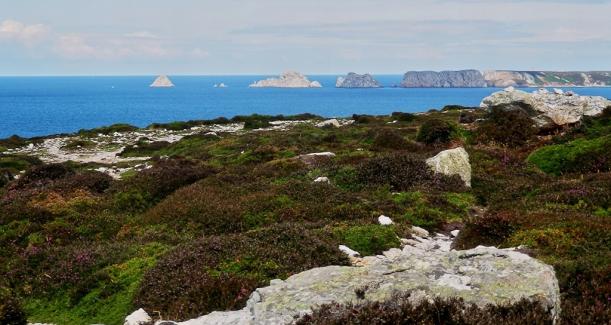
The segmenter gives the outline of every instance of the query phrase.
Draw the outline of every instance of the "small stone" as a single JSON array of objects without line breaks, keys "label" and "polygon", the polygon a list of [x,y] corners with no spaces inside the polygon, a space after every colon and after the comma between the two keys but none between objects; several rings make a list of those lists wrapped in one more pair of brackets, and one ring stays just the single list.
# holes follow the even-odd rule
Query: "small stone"
[{"label": "small stone", "polygon": [[426,230],[422,228],[416,226],[412,226],[411,229],[412,233],[416,235],[416,236],[423,237],[427,237],[429,236],[429,232]]},{"label": "small stone", "polygon": [[348,247],[344,245],[339,245],[339,250],[347,255],[351,257],[356,257],[360,256],[360,253],[351,249]]},{"label": "small stone", "polygon": [[325,183],[330,184],[330,181],[328,177],[319,177],[314,180],[314,183]]},{"label": "small stone", "polygon": [[144,309],[140,308],[125,318],[124,325],[143,325],[148,323],[152,321],[152,319]]},{"label": "small stone", "polygon": [[385,225],[390,225],[394,224],[394,223],[391,218],[388,217],[384,215],[382,215],[378,217],[378,221],[380,225],[382,225],[387,226]]},{"label": "small stone", "polygon": [[458,230],[453,230],[452,232],[451,230],[451,234],[453,237],[457,237],[460,231]]}]

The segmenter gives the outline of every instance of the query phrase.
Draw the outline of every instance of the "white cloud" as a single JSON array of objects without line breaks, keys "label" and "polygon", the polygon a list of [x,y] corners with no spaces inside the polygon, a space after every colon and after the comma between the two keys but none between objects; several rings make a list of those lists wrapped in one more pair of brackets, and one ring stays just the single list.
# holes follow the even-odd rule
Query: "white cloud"
[{"label": "white cloud", "polygon": [[21,22],[14,20],[5,20],[0,23],[0,40],[10,40],[19,42],[25,45],[30,46],[43,39],[48,35],[48,28],[41,24],[27,25]]},{"label": "white cloud", "polygon": [[133,58],[160,58],[171,57],[180,53],[167,48],[159,41],[145,38],[137,39],[132,39],[128,37],[99,37],[93,36],[89,38],[85,36],[76,34],[61,35],[56,42],[54,51],[65,59],[91,59],[114,60]]},{"label": "white cloud", "polygon": [[148,31],[138,31],[136,32],[124,34],[124,37],[131,38],[150,39],[156,39],[160,38],[156,35]]}]

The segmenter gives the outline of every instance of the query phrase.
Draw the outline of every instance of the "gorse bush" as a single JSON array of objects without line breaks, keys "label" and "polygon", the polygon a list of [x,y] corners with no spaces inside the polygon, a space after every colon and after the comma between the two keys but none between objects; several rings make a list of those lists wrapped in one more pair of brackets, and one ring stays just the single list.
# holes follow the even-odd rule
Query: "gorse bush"
[{"label": "gorse bush", "polygon": [[441,144],[450,142],[456,129],[453,125],[445,121],[438,119],[431,119],[427,120],[421,125],[417,135],[417,141],[422,142],[428,144]]},{"label": "gorse bush", "polygon": [[158,262],[156,266],[145,274],[135,301],[135,305],[144,307],[148,311],[159,311],[164,317],[180,320],[192,318],[216,310],[238,309],[243,307],[251,292],[259,286],[267,285],[270,280],[277,278],[285,278],[292,274],[316,267],[328,265],[344,265],[348,263],[346,256],[337,249],[337,244],[324,238],[330,237],[293,224],[272,226],[266,229],[240,234],[202,238],[186,245],[182,245],[170,252]]},{"label": "gorse bush", "polygon": [[528,157],[528,161],[534,164],[546,173],[557,175],[568,173],[606,172],[611,170],[611,135],[601,137],[589,140],[587,139],[580,139],[564,144],[548,146],[542,148],[534,152]]},{"label": "gorse bush", "polygon": [[554,323],[552,315],[543,308],[539,302],[524,300],[505,306],[499,306],[489,305],[484,308],[480,308],[473,304],[468,304],[457,298],[445,299],[437,298],[432,301],[425,299],[418,303],[410,302],[410,294],[396,296],[384,302],[373,302],[358,304],[341,305],[336,303],[321,306],[310,315],[304,316],[295,323],[299,325],[324,325],[367,324],[375,325],[390,324],[467,324],[471,325],[492,324],[501,324],[506,325],[523,324],[550,325]]},{"label": "gorse bush", "polygon": [[488,143],[493,142],[513,147],[521,146],[533,138],[537,132],[534,122],[529,116],[527,112],[533,108],[525,104],[521,106],[511,104],[492,107],[486,116],[484,121],[480,123],[476,132],[476,138],[478,142]]}]

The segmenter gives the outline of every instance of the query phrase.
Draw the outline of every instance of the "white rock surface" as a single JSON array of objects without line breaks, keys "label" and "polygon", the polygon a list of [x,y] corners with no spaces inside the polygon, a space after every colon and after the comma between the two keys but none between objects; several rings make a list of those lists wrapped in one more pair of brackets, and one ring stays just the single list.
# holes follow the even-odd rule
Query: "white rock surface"
[{"label": "white rock surface", "polygon": [[174,85],[167,75],[162,75],[158,77],[157,77],[155,81],[149,86],[152,88],[169,88],[174,87]]},{"label": "white rock surface", "polygon": [[411,232],[415,235],[421,237],[429,237],[429,232],[426,230],[420,227],[414,226],[411,227]]},{"label": "white rock surface", "polygon": [[435,156],[426,160],[426,162],[432,169],[436,173],[441,173],[448,176],[457,175],[464,181],[466,186],[471,187],[471,178],[472,174],[471,167],[469,160],[469,156],[465,149],[461,147],[453,149],[447,150],[441,152]]},{"label": "white rock surface", "polygon": [[553,93],[545,89],[529,93],[514,89],[512,90],[506,90],[494,93],[488,97],[484,98],[480,105],[481,107],[486,108],[503,104],[520,103],[525,103],[531,105],[534,110],[532,118],[539,126],[546,126],[550,120],[557,125],[563,125],[575,123],[581,120],[582,116],[594,116],[600,114],[606,107],[611,106],[611,100],[598,96],[580,96],[572,92],[566,93],[559,89],[554,89]]},{"label": "white rock surface", "polygon": [[291,71],[283,73],[279,78],[271,78],[263,80],[258,81],[250,85],[249,87],[254,88],[320,88],[323,86],[317,81],[311,81],[305,76],[298,72]]},{"label": "white rock surface", "polygon": [[382,215],[378,217],[378,221],[380,225],[390,225],[394,224],[394,223],[390,217],[383,215]]},{"label": "white rock surface", "polygon": [[315,183],[325,183],[330,184],[330,181],[328,177],[319,177],[314,180]]},{"label": "white rock surface", "polygon": [[317,127],[334,127],[338,128],[342,126],[341,125],[337,119],[330,119],[325,121],[324,121],[317,124]]},{"label": "white rock surface", "polygon": [[351,257],[356,257],[360,256],[360,253],[351,249],[348,247],[344,245],[339,245],[339,250],[347,255]]},{"label": "white rock surface", "polygon": [[[419,238],[401,249],[392,249],[381,255],[353,259],[356,266],[332,266],[317,268],[294,275],[283,281],[273,281],[268,287],[260,288],[252,293],[244,309],[231,312],[217,312],[179,324],[186,325],[218,325],[291,324],[296,317],[311,313],[312,309],[331,302],[345,303],[361,303],[369,301],[384,301],[392,298],[395,293],[411,293],[415,302],[438,297],[460,297],[467,303],[473,303],[481,307],[491,304],[505,304],[518,301],[523,298],[539,302],[557,318],[560,313],[560,300],[558,283],[553,268],[513,249],[500,249],[480,246],[470,250],[460,251],[450,250],[451,240],[448,236],[438,235],[429,239]],[[364,290],[364,300],[357,297],[356,289]]]},{"label": "white rock surface", "polygon": [[141,325],[146,324],[152,321],[152,319],[144,309],[140,308],[125,318],[124,325]]},{"label": "white rock surface", "polygon": [[458,230],[453,230],[452,232],[451,230],[451,234],[453,237],[457,237],[459,235],[460,231]]}]

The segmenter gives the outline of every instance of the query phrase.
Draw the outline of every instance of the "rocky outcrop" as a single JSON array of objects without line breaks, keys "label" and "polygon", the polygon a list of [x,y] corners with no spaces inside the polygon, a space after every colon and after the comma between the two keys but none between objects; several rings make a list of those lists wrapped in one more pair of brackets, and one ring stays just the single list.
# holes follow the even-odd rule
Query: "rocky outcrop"
[{"label": "rocky outcrop", "polygon": [[496,70],[482,72],[489,87],[496,87],[503,88],[511,86],[520,87],[586,87],[611,86],[611,72],[565,72],[543,71],[518,71]]},{"label": "rocky outcrop", "polygon": [[538,90],[532,93],[514,89],[512,86],[502,91],[493,93],[492,95],[483,99],[480,107],[487,108],[495,106],[515,103],[526,104],[532,107],[532,111],[528,112],[539,127],[549,127],[550,123],[560,126],[575,123],[581,120],[583,116],[595,116],[601,114],[606,107],[611,106],[611,101],[603,97],[597,96],[580,96],[571,92],[564,92],[557,90],[550,92],[545,89]]},{"label": "rocky outcrop", "polygon": [[166,75],[162,75],[158,77],[157,77],[155,81],[149,86],[152,88],[169,88],[174,87],[174,85],[170,79]]},{"label": "rocky outcrop", "polygon": [[153,321],[152,320],[152,319],[144,309],[140,308],[125,318],[124,325],[144,325],[148,324]]},{"label": "rocky outcrop", "polygon": [[296,72],[285,72],[278,78],[271,78],[263,80],[258,81],[250,85],[249,87],[254,88],[320,88],[323,86],[317,81],[310,81],[307,77],[300,73]]},{"label": "rocky outcrop", "polygon": [[345,304],[389,300],[397,293],[411,293],[410,299],[417,301],[439,297],[443,298],[460,297],[467,303],[473,303],[481,307],[491,304],[508,304],[523,299],[539,302],[556,320],[560,313],[559,287],[553,268],[513,249],[500,249],[482,246],[464,251],[451,250],[451,239],[443,234],[429,239],[418,237],[404,240],[406,246],[389,250],[384,255],[361,258],[353,257],[353,264],[358,266],[331,266],[313,269],[292,276],[285,280],[272,280],[270,286],[258,289],[252,293],[244,309],[230,312],[216,312],[179,324],[183,325],[264,324],[289,324],[297,317],[310,313],[317,306],[334,302]]},{"label": "rocky outcrop", "polygon": [[404,76],[401,86],[407,88],[469,88],[486,87],[487,85],[481,72],[477,70],[464,70],[460,71],[444,71],[440,72],[428,71],[413,71],[407,72]]},{"label": "rocky outcrop", "polygon": [[344,77],[338,77],[336,84],[336,88],[377,88],[381,87],[380,83],[373,78],[370,74],[358,74],[351,72]]},{"label": "rocky outcrop", "polygon": [[435,173],[439,173],[450,176],[457,175],[464,181],[466,186],[471,187],[471,176],[472,172],[468,154],[464,148],[461,147],[443,151],[433,157],[426,160],[427,163]]}]

